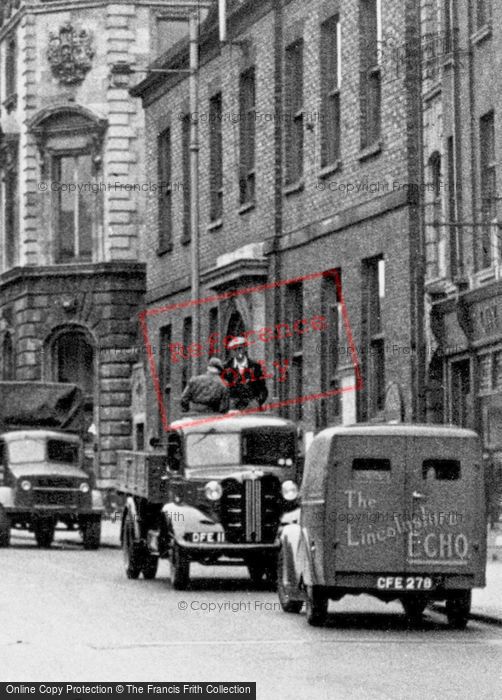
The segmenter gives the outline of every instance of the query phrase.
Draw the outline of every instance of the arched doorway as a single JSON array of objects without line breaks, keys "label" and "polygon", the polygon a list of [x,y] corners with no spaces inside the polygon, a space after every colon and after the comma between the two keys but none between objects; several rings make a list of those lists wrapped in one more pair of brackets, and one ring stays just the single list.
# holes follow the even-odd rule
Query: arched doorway
[{"label": "arched doorway", "polygon": [[1,376],[2,380],[7,381],[13,380],[15,377],[15,359],[12,338],[11,334],[7,332],[4,336],[2,343],[1,362]]},{"label": "arched doorway", "polygon": [[54,338],[51,347],[51,373],[53,381],[78,384],[84,395],[84,401],[86,420],[86,425],[90,426],[94,421],[94,393],[95,387],[94,348],[84,330],[72,328],[62,331]]},{"label": "arched doorway", "polygon": [[[230,318],[228,322],[227,329],[224,337],[233,336],[243,336],[246,331],[246,327],[241,314],[238,310],[234,309],[231,314]],[[228,359],[230,351],[226,350],[226,359]]]}]

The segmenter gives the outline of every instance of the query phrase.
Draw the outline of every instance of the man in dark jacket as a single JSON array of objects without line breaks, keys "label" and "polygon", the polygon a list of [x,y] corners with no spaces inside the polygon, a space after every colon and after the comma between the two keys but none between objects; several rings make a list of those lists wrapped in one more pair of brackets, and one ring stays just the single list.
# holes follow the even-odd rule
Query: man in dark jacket
[{"label": "man in dark jacket", "polygon": [[211,412],[224,413],[228,411],[229,407],[229,393],[228,389],[220,377],[223,370],[223,364],[219,358],[213,357],[209,361],[206,373],[191,378],[182,395],[181,400],[181,407],[183,412]]},{"label": "man in dark jacket", "polygon": [[229,387],[231,408],[238,410],[261,407],[267,399],[268,392],[260,363],[249,358],[247,354],[247,343],[244,337],[235,337],[226,345],[231,355],[230,359],[225,365],[222,375],[223,382]]}]

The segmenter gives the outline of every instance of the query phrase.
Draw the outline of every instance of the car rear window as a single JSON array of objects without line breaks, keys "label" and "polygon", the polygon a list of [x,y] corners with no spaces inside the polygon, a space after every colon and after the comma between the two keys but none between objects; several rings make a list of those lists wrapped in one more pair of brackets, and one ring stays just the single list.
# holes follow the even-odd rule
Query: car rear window
[{"label": "car rear window", "polygon": [[353,472],[390,472],[391,468],[391,463],[389,459],[367,458],[357,458],[353,460],[352,466]]},{"label": "car rear window", "polygon": [[423,479],[434,479],[442,481],[452,481],[459,480],[461,475],[461,468],[460,461],[456,460],[451,460],[445,459],[441,460],[435,459],[423,460],[422,473]]}]

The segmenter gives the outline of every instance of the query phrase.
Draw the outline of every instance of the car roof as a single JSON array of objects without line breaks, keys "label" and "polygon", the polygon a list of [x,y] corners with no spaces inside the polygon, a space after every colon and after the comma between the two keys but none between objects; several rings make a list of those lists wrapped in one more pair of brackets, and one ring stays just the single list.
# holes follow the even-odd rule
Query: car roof
[{"label": "car roof", "polygon": [[40,428],[37,430],[14,430],[3,433],[0,433],[0,437],[7,442],[16,440],[35,439],[45,438],[58,440],[62,439],[68,442],[73,442],[77,443],[81,441],[77,435]]},{"label": "car roof", "polygon": [[234,432],[239,432],[246,429],[259,428],[283,428],[296,429],[296,424],[291,421],[272,414],[263,413],[257,414],[247,414],[243,415],[236,412],[230,414],[189,414],[185,417],[172,423],[170,429],[181,431],[186,434],[192,433],[211,432],[219,433]]},{"label": "car roof", "polygon": [[363,423],[347,426],[335,426],[325,429],[316,436],[314,440],[323,439],[331,439],[336,437],[357,436],[387,437],[394,436],[406,437],[455,438],[478,438],[477,433],[472,430],[457,427],[452,425],[440,424],[382,423]]}]

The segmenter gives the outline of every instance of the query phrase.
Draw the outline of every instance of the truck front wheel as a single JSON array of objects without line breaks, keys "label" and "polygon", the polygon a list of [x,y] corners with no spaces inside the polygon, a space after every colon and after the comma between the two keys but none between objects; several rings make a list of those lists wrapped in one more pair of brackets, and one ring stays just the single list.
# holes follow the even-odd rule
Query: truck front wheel
[{"label": "truck front wheel", "polygon": [[55,528],[55,522],[52,520],[46,519],[42,519],[34,524],[34,531],[36,542],[40,548],[50,548],[54,538]]},{"label": "truck front wheel", "polygon": [[81,526],[84,550],[96,550],[100,547],[101,529],[101,518],[92,517],[94,518],[87,518],[83,520]]},{"label": "truck front wheel", "polygon": [[181,546],[179,546],[177,542],[173,542],[170,566],[171,564],[171,582],[174,589],[179,590],[186,590],[189,584],[190,578],[190,561],[188,556]]},{"label": "truck front wheel", "polygon": [[10,519],[8,515],[0,505],[0,547],[3,548],[8,547],[10,543],[10,530],[11,526]]},{"label": "truck front wheel", "polygon": [[471,593],[470,589],[465,591],[460,591],[450,596],[446,601],[446,613],[449,625],[453,628],[459,630],[464,630],[466,627],[469,619],[471,606]]}]

